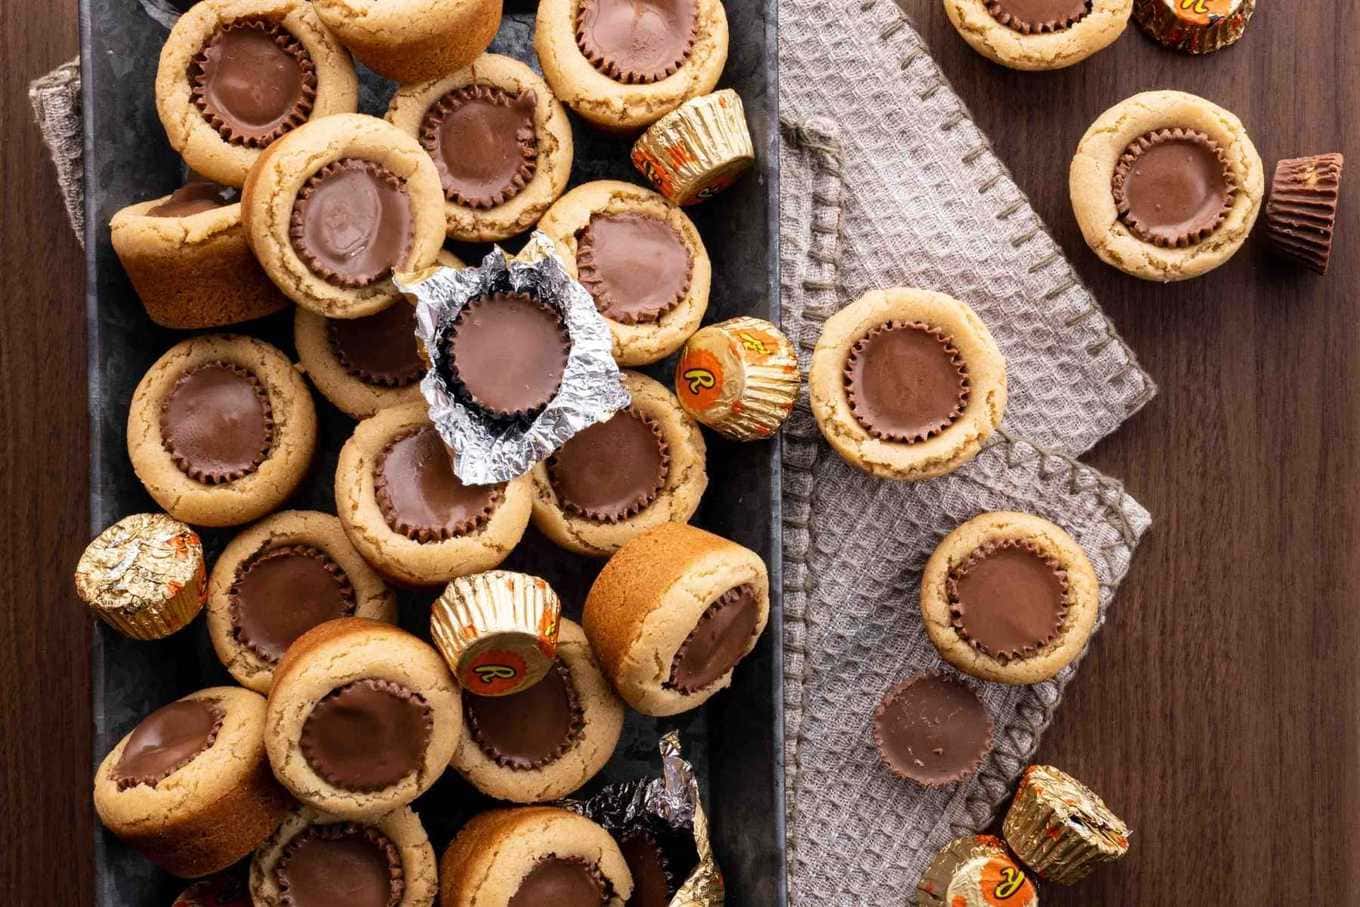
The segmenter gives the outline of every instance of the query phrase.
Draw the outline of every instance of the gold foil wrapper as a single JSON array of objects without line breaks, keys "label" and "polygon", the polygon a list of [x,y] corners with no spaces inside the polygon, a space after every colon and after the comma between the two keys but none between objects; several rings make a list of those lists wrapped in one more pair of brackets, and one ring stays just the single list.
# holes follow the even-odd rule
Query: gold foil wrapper
[{"label": "gold foil wrapper", "polygon": [[1038,897],[1036,888],[1012,858],[1001,839],[990,835],[959,837],[944,847],[929,864],[917,886],[917,907],[1038,907]]},{"label": "gold foil wrapper", "polygon": [[76,567],[74,578],[77,594],[97,616],[126,636],[141,640],[160,639],[176,632],[192,621],[206,602],[206,574],[202,544],[197,533],[183,523],[164,514],[133,514],[107,528],[87,546]]},{"label": "gold foil wrapper", "polygon": [[1142,29],[1164,46],[1194,54],[1207,54],[1231,45],[1241,38],[1254,12],[1256,0],[1135,0],[1133,16]]},{"label": "gold foil wrapper", "polygon": [[1051,766],[1031,765],[1022,775],[1016,795],[1003,824],[1004,838],[1018,857],[1043,880],[1071,885],[1087,876],[1100,864],[1121,859],[1129,848],[1130,831],[1123,821],[1113,814],[1097,795],[1074,778]]},{"label": "gold foil wrapper", "polygon": [[683,785],[685,801],[692,806],[693,837],[698,857],[698,863],[671,899],[669,907],[722,907],[725,899],[725,882],[712,848],[707,820],[693,767],[683,759],[678,733],[670,730],[660,741],[665,788],[672,791]]},{"label": "gold foil wrapper", "polygon": [[675,371],[675,390],[682,407],[698,421],[737,441],[765,440],[775,434],[789,415],[798,396],[801,380],[796,354],[790,341],[771,322],[744,316],[700,329],[686,344]]},{"label": "gold foil wrapper", "polygon": [[651,181],[662,195],[678,205],[691,205],[711,197],[729,186],[754,163],[755,155],[741,100],[734,90],[725,89],[689,101],[656,122],[634,144],[631,155],[634,166]]},{"label": "gold foil wrapper", "polygon": [[478,695],[492,697],[511,695],[532,686],[543,678],[556,657],[561,608],[560,599],[545,580],[524,574],[505,571],[490,571],[453,580],[432,607],[431,626],[433,640],[466,691]]}]

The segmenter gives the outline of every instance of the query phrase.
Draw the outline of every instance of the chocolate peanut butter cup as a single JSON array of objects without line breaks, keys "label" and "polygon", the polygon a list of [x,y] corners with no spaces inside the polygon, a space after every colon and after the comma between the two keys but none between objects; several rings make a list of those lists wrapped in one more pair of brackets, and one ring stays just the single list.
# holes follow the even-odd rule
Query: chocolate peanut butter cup
[{"label": "chocolate peanut butter cup", "polygon": [[389,388],[407,387],[421,378],[425,370],[415,333],[416,326],[414,307],[400,300],[376,314],[353,319],[328,319],[326,324],[328,341],[337,359],[346,373],[372,385]]},{"label": "chocolate peanut butter cup", "polygon": [[1341,154],[1334,153],[1303,158],[1280,160],[1275,170],[1270,197],[1266,208],[1267,237],[1277,252],[1321,274],[1326,274],[1333,245],[1344,160]]},{"label": "chocolate peanut butter cup", "polygon": [[520,883],[515,893],[508,902],[508,907],[544,907],[549,904],[558,907],[600,907],[610,901],[613,889],[596,865],[577,857],[564,858],[552,853],[539,861]]},{"label": "chocolate peanut butter cup", "polygon": [[111,774],[119,790],[145,785],[154,788],[159,782],[188,764],[213,745],[222,726],[224,714],[221,708],[211,699],[183,699],[165,706],[145,717],[131,734]]},{"label": "chocolate peanut butter cup", "polygon": [[601,314],[613,321],[623,324],[654,323],[677,306],[690,291],[693,269],[693,254],[682,236],[672,225],[659,218],[642,213],[598,214],[593,215],[578,237],[576,258],[580,281],[592,295]]},{"label": "chocolate peanut butter cup", "polygon": [[1223,223],[1233,202],[1237,187],[1222,148],[1206,134],[1197,130],[1176,128],[1157,130],[1143,135],[1128,146],[1119,159],[1113,175],[1112,190],[1120,219],[1137,238],[1165,248],[1182,248],[1203,241]]},{"label": "chocolate peanut butter cup", "polygon": [[957,782],[976,772],[991,747],[992,721],[974,690],[959,681],[945,675],[920,675],[904,681],[886,695],[876,710],[874,724],[875,741],[886,765],[897,776],[929,786],[941,786]]},{"label": "chocolate peanut butter cup", "polygon": [[986,9],[997,21],[1015,31],[1025,35],[1052,33],[1067,30],[1090,14],[1093,7],[1092,0],[987,0]]},{"label": "chocolate peanut butter cup", "polygon": [[424,542],[441,541],[475,532],[485,526],[504,495],[504,485],[474,486],[464,484],[454,473],[447,448],[432,425],[424,425],[401,433],[390,442],[377,459],[374,482],[376,499],[389,527],[415,541]]},{"label": "chocolate peanut butter cup", "polygon": [[760,617],[758,602],[754,589],[748,584],[726,591],[706,609],[698,623],[678,649],[672,661],[671,672],[665,686],[684,694],[692,694],[709,686],[730,671],[742,657],[756,632]]},{"label": "chocolate peanut butter cup", "polygon": [[499,206],[519,195],[533,178],[537,169],[538,143],[535,121],[537,94],[528,88],[515,93],[493,85],[473,84],[451,91],[430,106],[420,126],[420,141],[430,154],[438,170],[446,198],[461,206],[484,210]]},{"label": "chocolate peanut butter cup", "polygon": [[558,660],[539,682],[519,692],[496,698],[473,695],[463,697],[463,708],[469,727],[478,746],[500,766],[521,771],[537,770],[557,760],[573,746],[584,731],[585,717],[570,670]]},{"label": "chocolate peanut butter cup", "polygon": [[314,274],[331,283],[344,288],[364,288],[387,278],[406,258],[413,240],[413,217],[411,200],[403,180],[378,162],[344,157],[321,168],[303,184],[294,203],[290,225],[290,239],[297,254]]},{"label": "chocolate peanut butter cup", "polygon": [[448,332],[446,344],[449,383],[459,397],[492,418],[507,420],[530,420],[542,411],[557,393],[566,370],[571,342],[561,315],[554,307],[523,293],[498,293],[469,301],[458,314]]},{"label": "chocolate peanut butter cup", "polygon": [[275,427],[268,393],[257,377],[242,366],[218,360],[190,369],[179,377],[162,403],[159,423],[163,445],[181,472],[198,482],[214,485],[235,481],[255,472],[265,460],[273,444]]},{"label": "chocolate peanut butter cup", "polygon": [[433,711],[422,695],[392,681],[366,678],[341,686],[317,701],[303,726],[298,745],[305,760],[317,775],[333,786],[352,792],[373,792],[388,788],[422,768],[433,729]]},{"label": "chocolate peanut butter cup", "polygon": [[581,0],[577,13],[576,36],[578,47],[595,69],[612,79],[627,84],[648,84],[658,82],[676,73],[690,57],[697,37],[699,21],[696,0]]},{"label": "chocolate peanut butter cup", "polygon": [[243,879],[233,871],[196,882],[179,895],[170,907],[252,907],[252,900],[248,889]]},{"label": "chocolate peanut butter cup", "polygon": [[600,523],[616,523],[636,515],[654,502],[667,481],[670,461],[669,448],[656,421],[635,406],[631,406],[573,436],[546,461],[549,478],[564,511]]},{"label": "chocolate peanut butter cup", "polygon": [[943,331],[922,322],[889,321],[869,331],[851,347],[844,368],[845,386],[853,417],[865,431],[879,440],[910,444],[919,443],[939,435],[962,415],[969,401],[971,384],[963,356]]},{"label": "chocolate peanut butter cup", "polygon": [[174,190],[169,199],[147,210],[145,216],[166,218],[177,217],[185,217],[226,206],[232,202],[228,196],[231,190],[210,181],[202,180],[193,180]]},{"label": "chocolate peanut butter cup", "polygon": [[280,24],[266,19],[243,19],[220,26],[189,65],[190,101],[229,144],[261,149],[309,119],[316,97],[317,81],[315,65],[302,43]]},{"label": "chocolate peanut butter cup", "polygon": [[675,885],[665,853],[653,835],[644,829],[637,829],[622,838],[619,847],[633,878],[633,891],[625,907],[668,907]]},{"label": "chocolate peanut butter cup", "polygon": [[325,621],[353,615],[356,609],[355,590],[343,569],[324,550],[308,545],[287,545],[275,548],[264,548],[242,563],[229,590],[232,633],[238,641],[268,663],[276,664],[291,643],[308,630]]},{"label": "chocolate peanut butter cup", "polygon": [[401,855],[393,842],[376,827],[351,823],[313,824],[287,844],[275,868],[275,876],[284,907],[396,907],[402,902],[406,887]]},{"label": "chocolate peanut butter cup", "polygon": [[1031,542],[1023,539],[1004,539],[981,546],[949,574],[947,585],[952,625],[961,637],[975,648],[1002,663],[1033,656],[1057,638],[1065,619],[1068,606],[1068,580],[1061,563]]}]

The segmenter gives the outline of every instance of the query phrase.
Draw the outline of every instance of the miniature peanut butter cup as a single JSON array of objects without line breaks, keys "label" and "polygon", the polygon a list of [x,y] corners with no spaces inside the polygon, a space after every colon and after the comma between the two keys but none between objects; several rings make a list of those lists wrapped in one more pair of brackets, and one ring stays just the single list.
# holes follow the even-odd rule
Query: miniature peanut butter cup
[{"label": "miniature peanut butter cup", "polygon": [[585,716],[569,669],[559,661],[554,663],[542,680],[522,691],[494,698],[474,695],[463,697],[464,713],[474,739],[483,752],[503,767],[525,771],[536,770],[558,759],[572,747],[584,731]]},{"label": "miniature peanut butter cup", "polygon": [[1203,241],[1222,224],[1233,202],[1236,186],[1221,147],[1204,133],[1196,130],[1176,128],[1157,130],[1143,135],[1128,146],[1121,156],[1114,172],[1112,190],[1121,221],[1141,240],[1161,247],[1182,248]]},{"label": "miniature peanut butter cup", "polygon": [[202,180],[193,180],[174,190],[170,198],[146,211],[146,216],[167,218],[176,217],[185,217],[226,206],[231,203],[226,195],[230,190],[213,182]]},{"label": "miniature peanut butter cup", "polygon": [[844,370],[846,391],[855,420],[873,437],[886,441],[913,444],[938,436],[964,413],[970,394],[970,382],[964,358],[943,331],[921,322],[890,321],[871,330],[851,347]]},{"label": "miniature peanut butter cup", "polygon": [[1344,161],[1343,155],[1334,153],[1303,158],[1280,160],[1275,170],[1270,197],[1266,210],[1268,239],[1278,253],[1324,275],[1327,271],[1333,246]]},{"label": "miniature peanut butter cup", "polygon": [[308,120],[315,100],[317,87],[316,67],[302,43],[280,24],[264,19],[245,19],[220,26],[189,64],[190,100],[223,139],[232,144],[260,149]]},{"label": "miniature peanut butter cup", "polygon": [[633,879],[633,892],[624,907],[668,907],[674,887],[665,855],[654,836],[645,830],[639,828],[621,839],[619,846]]},{"label": "miniature peanut butter cup", "polygon": [[514,93],[492,85],[472,84],[449,92],[430,107],[421,124],[419,138],[436,165],[446,197],[458,205],[485,210],[501,205],[518,195],[533,178],[537,168],[538,142],[534,116],[537,103],[536,93],[527,89]]},{"label": "miniature peanut butter cup", "polygon": [[554,307],[525,294],[497,294],[470,301],[458,314],[449,330],[446,354],[451,384],[460,397],[491,417],[504,420],[533,418],[549,403],[559,390],[569,357],[570,340],[561,316]]},{"label": "miniature peanut butter cup", "polygon": [[648,84],[658,82],[676,73],[690,56],[697,38],[698,13],[696,0],[581,0],[577,15],[576,36],[579,49],[595,69],[614,80],[627,84]]},{"label": "miniature peanut butter cup", "polygon": [[321,549],[307,545],[289,545],[271,549],[263,549],[241,565],[229,590],[232,631],[236,639],[268,663],[277,663],[290,644],[319,623],[355,614],[356,602],[354,588],[342,568]]},{"label": "miniature peanut butter cup", "polygon": [[389,388],[406,387],[418,381],[425,371],[415,334],[416,325],[414,307],[399,301],[375,314],[353,319],[327,319],[327,334],[330,345],[345,372],[369,384]]},{"label": "miniature peanut butter cup", "polygon": [[385,278],[406,259],[413,239],[413,218],[411,200],[403,181],[380,163],[356,158],[343,158],[321,168],[304,183],[293,206],[289,237],[297,254],[315,275],[339,287],[356,288],[369,286]]},{"label": "miniature peanut butter cup", "polygon": [[213,745],[222,726],[224,713],[211,699],[184,699],[158,709],[143,719],[132,733],[112,773],[120,791],[143,784],[154,788],[162,780],[186,765]]},{"label": "miniature peanut butter cup", "polygon": [[198,482],[215,485],[237,480],[256,471],[268,455],[274,436],[273,414],[267,392],[255,375],[243,367],[218,360],[185,372],[176,382],[162,404],[160,424],[163,445],[181,472]]},{"label": "miniature peanut butter cup", "polygon": [[732,669],[744,654],[757,630],[760,614],[755,590],[750,585],[743,585],[726,592],[710,605],[675,654],[666,687],[687,694],[698,692],[716,681]]},{"label": "miniature peanut butter cup", "polygon": [[393,842],[376,827],[351,823],[313,824],[289,842],[276,865],[275,874],[283,904],[292,907],[396,907],[401,903],[405,892],[405,876],[401,855]]},{"label": "miniature peanut butter cup", "polygon": [[433,728],[433,711],[421,695],[399,684],[386,680],[366,678],[339,687],[318,701],[303,726],[299,744],[303,756],[316,774],[335,787],[354,792],[372,792],[389,788],[422,767]]},{"label": "miniature peanut butter cup", "polygon": [[610,901],[612,888],[596,866],[580,858],[565,858],[551,854],[538,862],[522,881],[508,903],[508,907],[544,907],[549,904],[558,907],[601,907]]},{"label": "miniature peanut butter cup", "polygon": [[1050,33],[1066,30],[1089,15],[1092,9],[1092,0],[987,0],[986,9],[997,21],[1015,31],[1025,35]]},{"label": "miniature peanut butter cup", "polygon": [[547,468],[550,481],[565,511],[601,523],[615,523],[636,515],[654,502],[665,484],[669,471],[669,449],[656,421],[633,405],[592,426],[574,436],[548,459]]},{"label": "miniature peanut butter cup", "polygon": [[1068,591],[1067,576],[1060,563],[1031,542],[1019,539],[1005,539],[982,546],[952,571],[947,582],[951,620],[957,633],[975,648],[1005,664],[1013,660],[1032,656],[1053,641],[1059,634],[1067,613]]},{"label": "miniature peanut butter cup", "polygon": [[957,782],[974,773],[991,747],[992,722],[984,706],[972,689],[959,681],[943,675],[921,675],[901,683],[884,697],[875,714],[874,736],[883,760],[895,775],[928,786],[940,786]]},{"label": "miniature peanut butter cup", "polygon": [[580,281],[592,295],[601,314],[613,321],[624,324],[653,323],[676,307],[689,294],[693,269],[693,256],[689,247],[676,229],[664,220],[641,213],[594,214],[579,235],[576,256]]},{"label": "miniature peanut butter cup", "polygon": [[387,524],[395,531],[421,543],[445,540],[473,532],[484,526],[504,496],[504,485],[476,486],[466,485],[454,474],[448,451],[433,426],[425,425],[407,431],[394,438],[378,458],[375,474],[375,495]]},{"label": "miniature peanut butter cup", "polygon": [[180,894],[170,907],[252,907],[252,899],[245,883],[235,872],[229,872],[196,882]]}]

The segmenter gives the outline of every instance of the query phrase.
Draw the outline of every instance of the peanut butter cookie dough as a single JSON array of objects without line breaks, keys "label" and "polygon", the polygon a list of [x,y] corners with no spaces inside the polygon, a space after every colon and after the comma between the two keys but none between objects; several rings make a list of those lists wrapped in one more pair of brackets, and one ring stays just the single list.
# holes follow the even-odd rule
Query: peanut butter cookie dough
[{"label": "peanut butter cookie dough", "polygon": [[621,697],[640,713],[666,717],[694,709],[731,684],[733,668],[755,647],[769,617],[769,584],[766,566],[758,554],[735,543],[686,524],[669,523],[628,542],[606,564],[590,590],[583,611],[583,625],[601,665]]},{"label": "peanut butter cookie dough", "polygon": [[207,621],[210,637],[217,655],[235,679],[245,687],[268,694],[276,666],[291,643],[319,623],[342,617],[355,616],[393,623],[398,617],[395,595],[350,544],[337,517],[312,511],[286,511],[266,518],[235,537],[216,560],[208,584]]},{"label": "peanut butter cookie dough", "polygon": [[705,443],[697,422],[684,411],[672,393],[659,383],[637,372],[624,371],[621,377],[633,403],[604,422],[583,430],[532,470],[534,526],[567,551],[605,558],[630,540],[652,528],[668,522],[688,523],[697,509],[708,483]]},{"label": "peanut butter cookie dough", "polygon": [[430,422],[423,402],[386,409],[360,423],[341,451],[336,471],[335,498],[339,517],[352,543],[370,564],[391,579],[404,585],[422,587],[441,585],[459,576],[486,571],[500,564],[520,540],[529,521],[533,495],[528,475],[500,485],[466,486],[454,475],[446,446]]},{"label": "peanut butter cookie dough", "polygon": [[722,0],[541,0],[538,7],[534,44],[544,74],[555,95],[584,118],[607,131],[630,132],[643,128],[690,99],[713,91],[722,73],[728,55],[728,24]]},{"label": "peanut butter cookie dough", "polygon": [[868,293],[827,320],[814,352],[809,378],[812,410],[827,441],[851,465],[882,478],[914,481],[945,475],[972,459],[1001,420],[1006,404],[1005,360],[983,321],[965,304],[942,293],[918,289],[896,288]]},{"label": "peanut butter cookie dough", "polygon": [[250,853],[271,834],[292,803],[275,781],[266,758],[263,739],[266,705],[263,696],[239,688],[219,687],[201,690],[151,713],[104,758],[95,775],[94,804],[101,821],[115,835],[172,874],[188,878],[203,876],[228,867]]},{"label": "peanut butter cookie dough", "polygon": [[366,823],[343,820],[303,806],[292,811],[272,836],[256,852],[251,864],[249,886],[255,907],[409,907],[431,907],[437,892],[437,867],[434,851],[419,817],[407,806]]},{"label": "peanut butter cookie dough", "polygon": [[1264,189],[1264,172],[1261,160],[1241,121],[1228,111],[1198,96],[1178,91],[1152,91],[1133,96],[1102,114],[1082,138],[1070,168],[1070,193],[1075,215],[1087,243],[1103,261],[1133,276],[1152,281],[1171,282],[1197,277],[1225,263],[1244,243],[1259,213]]},{"label": "peanut butter cookie dough", "polygon": [[157,110],[171,144],[192,170],[213,181],[240,187],[264,148],[307,121],[357,110],[358,84],[350,56],[322,23],[311,4],[302,0],[201,0],[179,18],[161,52],[155,87]]},{"label": "peanut butter cookie dough", "polygon": [[324,623],[307,632],[290,647],[275,672],[264,732],[265,744],[275,775],[301,802],[338,818],[369,821],[408,804],[440,778],[458,745],[461,732],[461,710],[457,687],[439,653],[416,637],[386,623],[351,616]]},{"label": "peanut butter cookie dough", "polygon": [[633,893],[632,877],[616,842],[602,826],[574,813],[554,807],[524,807],[493,810],[476,816],[466,824],[440,860],[440,907],[543,907],[551,904],[578,907],[624,907]]},{"label": "peanut butter cookie dough", "polygon": [[921,584],[921,608],[926,631],[943,658],[959,670],[985,680],[1013,684],[1032,684],[1051,678],[1081,654],[1093,631],[1099,609],[1099,581],[1085,552],[1066,531],[1042,518],[1022,513],[994,512],[981,514],[960,525],[941,542],[926,565]]},{"label": "peanut butter cookie dough", "polygon": [[316,415],[306,384],[282,352],[262,341],[238,335],[203,335],[179,343],[163,355],[142,378],[134,392],[128,416],[127,445],[133,468],[150,495],[174,517],[199,526],[230,526],[249,522],[275,509],[292,494],[310,464],[316,441]]},{"label": "peanut butter cookie dough", "polygon": [[622,181],[602,180],[578,186],[559,199],[544,216],[538,228],[555,241],[570,272],[588,289],[613,332],[615,359],[623,366],[639,366],[659,361],[679,349],[698,328],[708,308],[712,269],[708,254],[694,224],[682,210],[653,191]]},{"label": "peanut butter cookie dough", "polygon": [[378,312],[401,297],[390,279],[393,272],[415,270],[433,265],[444,240],[443,195],[433,162],[415,139],[385,121],[360,114],[344,114],[313,121],[292,131],[269,147],[251,171],[242,192],[242,217],[252,247],[265,271],[288,296],[302,306],[332,318],[353,318]]},{"label": "peanut butter cookie dough", "polygon": [[540,77],[523,62],[497,54],[484,54],[464,68],[435,80],[401,87],[392,98],[386,119],[421,142],[435,163],[443,186],[448,237],[466,241],[493,241],[515,236],[532,227],[566,188],[574,155],[573,137],[566,112]]},{"label": "peanut butter cookie dough", "polygon": [[315,0],[314,5],[318,15],[365,65],[386,78],[405,83],[427,80],[466,66],[488,47],[499,28],[502,14],[502,0],[445,0],[436,4],[419,0],[371,0],[358,4],[345,0]]},{"label": "peanut butter cookie dough", "polygon": [[944,0],[944,7],[950,20],[963,38],[980,54],[1002,65],[1019,70],[1053,70],[1073,65],[1110,45],[1122,35],[1128,24],[1133,8],[1133,0]]},{"label": "peanut butter cookie dough", "polygon": [[524,804],[557,800],[579,789],[602,769],[615,750],[622,727],[624,708],[602,673],[583,630],[574,621],[561,620],[556,661],[542,680],[522,692],[494,698],[462,693],[464,729],[451,766],[482,792],[497,799]]}]

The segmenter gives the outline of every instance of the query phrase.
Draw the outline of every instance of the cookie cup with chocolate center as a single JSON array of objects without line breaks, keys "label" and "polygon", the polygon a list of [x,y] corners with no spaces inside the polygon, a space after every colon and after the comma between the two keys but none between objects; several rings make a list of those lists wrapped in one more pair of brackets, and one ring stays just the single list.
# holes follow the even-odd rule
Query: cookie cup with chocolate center
[{"label": "cookie cup with chocolate center", "polygon": [[708,308],[712,276],[711,261],[695,225],[681,209],[651,190],[622,181],[602,180],[578,186],[561,197],[544,216],[538,227],[555,241],[567,269],[588,289],[613,333],[615,359],[623,366],[639,366],[659,361],[679,349],[698,328]]},{"label": "cookie cup with chocolate center", "polygon": [[230,686],[198,691],[147,716],[102,760],[94,779],[94,805],[101,820],[112,833],[170,873],[187,878],[203,876],[231,865],[254,850],[275,828],[292,803],[273,778],[264,750],[265,699],[256,693]]},{"label": "cookie cup with chocolate center", "polygon": [[540,77],[523,62],[498,54],[483,54],[466,67],[430,81],[401,86],[390,101],[386,120],[419,140],[434,160],[444,188],[447,236],[462,241],[497,241],[517,235],[532,227],[567,187],[574,154],[573,138],[565,110]]},{"label": "cookie cup with chocolate center", "polygon": [[1133,8],[1132,0],[945,0],[944,7],[951,22],[968,44],[981,55],[1010,68],[1020,70],[1052,70],[1074,65],[1110,45],[1122,35],[1128,24]]},{"label": "cookie cup with chocolate center", "polygon": [[317,0],[313,3],[319,16],[351,51],[369,68],[391,80],[407,83],[429,79],[465,66],[485,50],[495,36],[501,21],[503,0],[455,0],[434,4],[412,0],[375,0],[359,5],[339,0]]},{"label": "cookie cup with chocolate center", "polygon": [[133,394],[128,417],[127,442],[133,468],[150,495],[172,516],[198,526],[232,526],[254,520],[273,510],[291,495],[309,467],[316,443],[316,415],[308,387],[283,353],[263,341],[239,335],[203,335],[181,342],[165,353],[142,378]]}]

